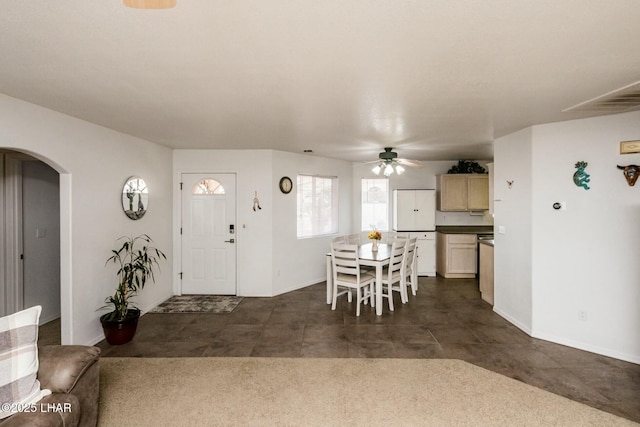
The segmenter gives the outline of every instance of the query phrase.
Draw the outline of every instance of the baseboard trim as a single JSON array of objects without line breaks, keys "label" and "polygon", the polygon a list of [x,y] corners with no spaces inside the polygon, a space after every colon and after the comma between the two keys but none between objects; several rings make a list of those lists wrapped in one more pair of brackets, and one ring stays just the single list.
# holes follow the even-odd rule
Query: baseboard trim
[{"label": "baseboard trim", "polygon": [[542,332],[534,331],[531,336],[535,338],[574,348],[609,357],[637,364],[640,364],[640,356],[627,354],[614,350],[593,345]]},{"label": "baseboard trim", "polygon": [[297,290],[326,281],[326,277],[323,276],[322,278],[311,280],[295,286],[291,286],[290,288],[281,289],[276,292],[275,292],[273,296],[277,296],[280,295]]},{"label": "baseboard trim", "polygon": [[[141,317],[148,313],[149,311],[168,299],[173,295],[171,291],[169,293],[153,302],[149,304],[145,304],[143,307],[139,307],[141,311]],[[104,334],[100,334],[89,340],[84,344],[87,345],[93,346],[105,339]],[[107,313],[106,309],[104,312],[100,313],[100,315]]]},{"label": "baseboard trim", "polygon": [[145,306],[140,308],[143,315],[167,300],[173,296],[175,295],[171,292],[169,292],[169,293],[149,304],[145,304]]},{"label": "baseboard trim", "polygon": [[539,339],[550,342],[593,353],[637,364],[640,364],[640,356],[632,355],[609,349],[569,339],[552,334],[536,331],[526,326],[509,315],[494,307],[494,312],[533,338]]},{"label": "baseboard trim", "polygon": [[94,346],[100,342],[105,339],[104,334],[101,334],[89,340],[83,345]]},{"label": "baseboard trim", "polygon": [[39,320],[39,326],[41,326],[45,324],[55,320],[61,317],[60,313],[56,313],[58,314],[53,314],[45,318],[42,318],[42,316]]},{"label": "baseboard trim", "polygon": [[532,336],[532,329],[509,315],[500,310],[495,308],[495,305],[493,311],[497,314],[502,317],[510,323],[512,324],[526,333],[530,336]]}]

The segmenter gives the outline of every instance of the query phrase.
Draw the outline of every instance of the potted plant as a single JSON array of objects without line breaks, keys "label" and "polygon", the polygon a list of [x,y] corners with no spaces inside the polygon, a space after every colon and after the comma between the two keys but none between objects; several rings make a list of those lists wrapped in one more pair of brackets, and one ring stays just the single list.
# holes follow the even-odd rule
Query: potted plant
[{"label": "potted plant", "polygon": [[117,345],[131,341],[136,331],[140,310],[131,303],[130,299],[136,295],[139,290],[143,289],[148,279],[155,282],[154,267],[159,268],[159,261],[166,258],[165,254],[157,248],[151,246],[152,240],[148,235],[143,234],[136,237],[122,237],[117,240],[123,242],[120,248],[112,250],[112,256],[108,258],[106,264],[113,262],[119,267],[117,271],[118,283],[115,293],[105,299],[106,307],[113,307],[112,311],[101,316],[100,319],[107,342]]}]

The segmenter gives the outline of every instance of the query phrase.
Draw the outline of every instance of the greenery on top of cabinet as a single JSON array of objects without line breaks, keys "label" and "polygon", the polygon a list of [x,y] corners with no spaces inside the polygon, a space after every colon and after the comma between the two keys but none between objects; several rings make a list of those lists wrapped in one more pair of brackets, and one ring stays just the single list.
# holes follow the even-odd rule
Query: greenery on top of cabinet
[{"label": "greenery on top of cabinet", "polygon": [[468,174],[472,173],[483,174],[488,174],[487,170],[478,163],[474,161],[460,160],[457,165],[452,166],[447,173],[450,174]]}]

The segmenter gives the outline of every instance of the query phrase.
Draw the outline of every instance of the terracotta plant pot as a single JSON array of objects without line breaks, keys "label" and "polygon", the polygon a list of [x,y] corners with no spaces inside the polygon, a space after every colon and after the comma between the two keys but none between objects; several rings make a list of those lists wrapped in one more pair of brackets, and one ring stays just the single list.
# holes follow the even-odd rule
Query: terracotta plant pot
[{"label": "terracotta plant pot", "polygon": [[138,320],[140,316],[140,310],[136,309],[128,309],[125,319],[117,320],[108,319],[110,313],[105,314],[100,317],[100,321],[102,325],[105,337],[108,343],[114,345],[120,345],[131,341],[133,338],[137,329]]}]

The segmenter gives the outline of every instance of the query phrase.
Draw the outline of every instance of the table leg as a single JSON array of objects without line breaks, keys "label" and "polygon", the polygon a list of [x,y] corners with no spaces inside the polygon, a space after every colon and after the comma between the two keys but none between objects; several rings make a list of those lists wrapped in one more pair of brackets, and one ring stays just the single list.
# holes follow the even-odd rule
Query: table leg
[{"label": "table leg", "polygon": [[327,304],[332,304],[332,265],[331,258],[330,256],[326,256],[326,292]]},{"label": "table leg", "polygon": [[379,261],[376,265],[376,281],[375,285],[376,289],[375,293],[376,305],[376,315],[382,315],[382,279],[383,267]]}]

